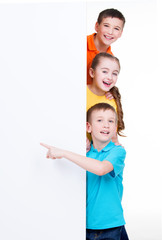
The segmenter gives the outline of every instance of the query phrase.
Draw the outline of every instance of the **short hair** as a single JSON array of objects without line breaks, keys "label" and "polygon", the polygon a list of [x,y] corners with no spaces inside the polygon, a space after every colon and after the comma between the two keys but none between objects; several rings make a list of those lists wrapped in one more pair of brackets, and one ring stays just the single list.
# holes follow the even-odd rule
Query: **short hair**
[{"label": "short hair", "polygon": [[121,68],[119,59],[116,57],[106,52],[101,52],[99,53],[93,58],[91,66],[92,69],[95,69],[99,63],[101,58],[107,58],[111,60],[116,61],[119,66],[119,70]]},{"label": "short hair", "polygon": [[117,114],[114,108],[114,107],[107,103],[103,102],[101,103],[99,103],[94,105],[90,108],[88,109],[87,114],[87,122],[90,122],[91,120],[92,113],[95,111],[104,110],[102,111],[111,110],[113,113],[114,111],[116,122],[116,124],[118,120],[117,119]]},{"label": "short hair", "polygon": [[126,21],[125,18],[121,12],[116,9],[112,8],[110,9],[106,9],[99,13],[97,21],[99,25],[101,23],[103,19],[108,17],[117,18],[123,21],[123,28],[124,26]]}]

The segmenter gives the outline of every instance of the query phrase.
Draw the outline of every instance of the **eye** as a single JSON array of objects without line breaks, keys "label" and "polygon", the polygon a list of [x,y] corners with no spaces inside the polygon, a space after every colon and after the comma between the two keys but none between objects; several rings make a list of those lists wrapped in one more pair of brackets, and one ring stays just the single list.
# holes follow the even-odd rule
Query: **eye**
[{"label": "eye", "polygon": [[109,27],[109,25],[105,24],[104,25],[105,27]]},{"label": "eye", "polygon": [[120,29],[119,28],[115,28],[115,30],[119,31]]},{"label": "eye", "polygon": [[114,76],[118,76],[118,73],[114,72],[113,74]]},{"label": "eye", "polygon": [[102,72],[106,74],[108,72],[104,70]]},{"label": "eye", "polygon": [[97,122],[101,122],[103,120],[99,119],[98,118]]},{"label": "eye", "polygon": [[110,123],[114,123],[114,120],[109,120]]}]

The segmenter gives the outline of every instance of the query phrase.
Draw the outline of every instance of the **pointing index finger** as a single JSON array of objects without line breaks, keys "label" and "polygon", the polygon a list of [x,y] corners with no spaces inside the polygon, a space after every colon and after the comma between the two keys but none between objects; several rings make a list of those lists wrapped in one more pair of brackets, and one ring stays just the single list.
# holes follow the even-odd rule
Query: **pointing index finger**
[{"label": "pointing index finger", "polygon": [[40,143],[40,145],[48,149],[52,148],[50,147],[52,146],[42,143]]}]

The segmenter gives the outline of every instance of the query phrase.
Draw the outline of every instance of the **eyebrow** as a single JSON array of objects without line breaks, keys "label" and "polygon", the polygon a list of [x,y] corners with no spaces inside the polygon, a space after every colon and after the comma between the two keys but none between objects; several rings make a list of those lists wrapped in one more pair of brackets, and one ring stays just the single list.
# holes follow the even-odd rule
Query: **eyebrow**
[{"label": "eyebrow", "polygon": [[[109,120],[115,120],[117,118],[114,117],[110,117]],[[103,118],[103,116],[99,116],[101,115],[97,116],[97,118]]]},{"label": "eyebrow", "polygon": [[[104,67],[100,69],[105,69],[109,70],[109,68]],[[117,70],[113,70],[118,72],[120,71]]]},{"label": "eyebrow", "polygon": [[111,118],[108,119],[110,120],[115,120],[115,117],[111,117]]},{"label": "eyebrow", "polygon": [[103,118],[103,116],[97,116],[97,118]]},{"label": "eyebrow", "polygon": [[121,27],[119,26],[115,26],[113,27],[121,29]]},{"label": "eyebrow", "polygon": [[[120,29],[123,29],[119,26],[117,25],[113,27],[117,28],[116,27]],[[112,25],[110,23],[104,22],[102,23],[105,24]]]}]

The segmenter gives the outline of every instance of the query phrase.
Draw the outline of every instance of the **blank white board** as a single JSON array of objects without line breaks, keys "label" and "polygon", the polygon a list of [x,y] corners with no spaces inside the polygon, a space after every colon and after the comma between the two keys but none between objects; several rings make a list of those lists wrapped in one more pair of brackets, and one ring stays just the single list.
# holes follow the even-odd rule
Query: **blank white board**
[{"label": "blank white board", "polygon": [[46,159],[46,151],[38,143],[43,142],[80,153],[85,155],[85,105],[86,99],[85,95],[86,85],[86,30],[85,3],[70,3],[0,4],[0,110],[1,114],[0,121],[0,143],[1,147],[0,158],[0,239],[7,240],[13,239],[20,240],[51,240],[55,239],[59,240],[66,239],[83,240],[85,236],[85,171],[64,159],[54,161]]}]

